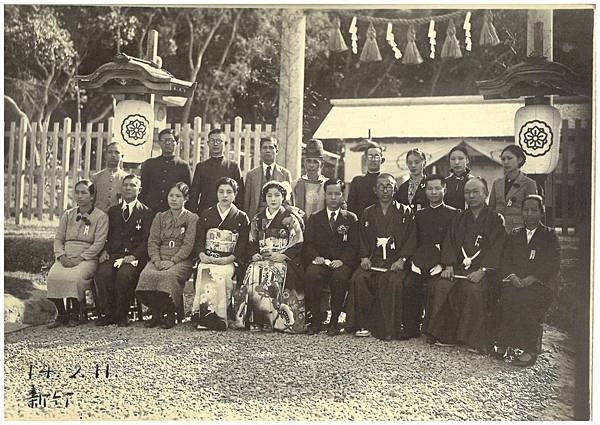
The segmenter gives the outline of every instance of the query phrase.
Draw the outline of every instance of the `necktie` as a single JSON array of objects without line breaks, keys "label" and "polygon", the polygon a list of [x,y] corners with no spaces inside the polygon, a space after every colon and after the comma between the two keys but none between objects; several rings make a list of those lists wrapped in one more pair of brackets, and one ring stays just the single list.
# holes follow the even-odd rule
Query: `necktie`
[{"label": "necktie", "polygon": [[125,209],[123,211],[123,217],[125,221],[129,221],[128,220],[130,216],[129,205],[126,205]]},{"label": "necktie", "polygon": [[334,231],[335,227],[335,212],[331,212],[331,214],[329,222],[331,230]]},{"label": "necktie", "polygon": [[266,175],[265,173],[266,178],[266,182],[271,181],[272,178],[271,173],[271,166],[267,166],[266,171]]}]

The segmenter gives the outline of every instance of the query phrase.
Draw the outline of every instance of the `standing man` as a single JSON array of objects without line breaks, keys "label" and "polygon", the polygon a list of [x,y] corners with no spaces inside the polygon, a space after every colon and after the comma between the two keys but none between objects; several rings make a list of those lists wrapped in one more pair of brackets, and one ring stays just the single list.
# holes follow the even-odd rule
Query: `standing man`
[{"label": "standing man", "polygon": [[351,275],[357,264],[356,245],[356,227],[358,219],[354,213],[340,209],[344,201],[343,197],[345,185],[341,179],[330,179],[325,181],[324,186],[326,207],[310,216],[306,225],[304,252],[305,260],[309,263],[306,269],[305,280],[305,297],[307,309],[312,313],[312,322],[307,332],[311,335],[321,332],[321,297],[324,286],[329,285],[331,293],[331,309],[332,313],[327,334],[331,336],[340,334],[338,322],[345,300]]},{"label": "standing man", "polygon": [[143,163],[141,169],[141,181],[142,187],[139,197],[140,201],[149,207],[154,214],[168,210],[167,196],[169,188],[180,181],[190,185],[191,179],[191,170],[188,164],[183,160],[174,154],[179,142],[179,137],[173,129],[163,129],[159,134],[159,142],[161,149],[161,155],[155,158],[150,158]]},{"label": "standing man", "polygon": [[[276,163],[278,148],[278,140],[274,136],[271,136],[260,139],[260,154],[261,164],[248,172],[246,178],[244,202],[243,210],[246,212],[250,220],[266,205],[261,199],[261,191],[264,184],[273,180],[280,182],[287,181],[291,189],[291,175],[290,171]],[[293,199],[290,199],[290,204],[293,204]]]},{"label": "standing man", "polygon": [[410,273],[405,282],[403,296],[403,316],[404,332],[398,339],[405,340],[419,337],[423,312],[423,307],[426,281],[432,276],[437,275],[442,271],[440,250],[451,221],[458,212],[455,208],[445,205],[443,200],[446,192],[446,182],[444,178],[436,173],[425,178],[425,193],[429,202],[429,206],[416,212],[415,217],[415,225],[412,230],[409,240],[412,251],[411,258],[411,269],[414,273]]},{"label": "standing man", "polygon": [[485,202],[489,193],[486,181],[480,177],[473,177],[465,183],[464,193],[468,208],[455,216],[450,225],[442,247],[442,263],[445,267],[440,278],[431,283],[429,290],[425,332],[437,340],[437,345],[463,344],[469,346],[471,351],[485,353],[491,340],[490,327],[494,288],[497,283],[497,275],[506,234],[502,217],[491,209]]},{"label": "standing man", "polygon": [[206,160],[197,164],[194,173],[192,183],[190,187],[189,198],[186,208],[191,211],[199,215],[206,209],[207,209],[217,204],[217,192],[216,181],[223,177],[229,177],[235,180],[238,184],[238,192],[234,201],[239,208],[242,205],[244,197],[244,187],[240,168],[237,162],[228,159],[226,153],[227,152],[228,138],[223,130],[219,128],[215,128],[209,132],[208,136],[209,158]]},{"label": "standing man", "polygon": [[304,166],[306,174],[296,181],[294,191],[295,206],[299,208],[305,212],[306,219],[312,214],[325,208],[325,193],[324,184],[327,179],[322,173],[324,160],[323,155],[324,151],[322,141],[317,139],[311,139],[306,142],[304,161]]},{"label": "standing man", "polygon": [[404,268],[409,251],[408,240],[413,224],[411,208],[392,200],[396,190],[396,180],[391,174],[383,173],[377,177],[375,191],[379,202],[366,208],[359,221],[359,245],[360,267],[354,273],[351,279],[347,311],[347,325],[356,330],[355,336],[366,337],[372,334],[379,339],[388,340],[399,337],[402,326],[402,296],[403,284],[407,274]]},{"label": "standing man", "polygon": [[121,188],[123,180],[127,173],[121,168],[123,155],[118,142],[113,141],[106,147],[106,168],[92,175],[90,178],[96,189],[96,198],[95,207],[107,213],[110,207],[116,205],[120,202],[121,194]]},{"label": "standing man", "polygon": [[94,278],[99,302],[103,308],[105,315],[95,323],[99,326],[103,326],[116,323],[120,326],[129,326],[129,321],[127,316],[130,304],[133,299],[139,276],[148,260],[147,247],[147,241],[153,217],[152,211],[138,200],[138,195],[140,191],[140,179],[131,173],[124,178],[122,186],[123,203],[110,208],[108,213],[109,223],[109,229],[105,249],[100,257],[100,262]]},{"label": "standing man", "polygon": [[376,143],[369,140],[364,154],[367,166],[367,173],[363,176],[358,176],[354,177],[351,183],[347,201],[348,209],[354,213],[360,218],[365,208],[376,203],[377,197],[373,189],[376,185],[377,178],[380,174],[380,169],[385,160],[382,147]]}]

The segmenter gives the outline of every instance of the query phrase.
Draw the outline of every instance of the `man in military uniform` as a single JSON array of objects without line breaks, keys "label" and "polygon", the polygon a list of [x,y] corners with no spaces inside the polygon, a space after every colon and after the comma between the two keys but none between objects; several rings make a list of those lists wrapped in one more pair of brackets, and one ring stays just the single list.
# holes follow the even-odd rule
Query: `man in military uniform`
[{"label": "man in military uniform", "polygon": [[142,186],[139,200],[150,208],[155,213],[168,210],[167,196],[169,188],[179,181],[184,182],[189,186],[191,182],[191,170],[188,163],[174,154],[179,142],[179,136],[171,129],[163,129],[159,134],[159,142],[161,149],[161,155],[155,158],[150,158],[143,163],[141,169],[141,182]]},{"label": "man in military uniform", "polygon": [[116,205],[120,202],[121,192],[121,186],[124,178],[127,174],[121,167],[123,155],[118,142],[112,142],[107,146],[106,153],[106,168],[92,175],[90,178],[96,188],[96,196],[95,207],[107,213],[110,207]]},{"label": "man in military uniform", "polygon": [[351,211],[360,218],[365,208],[378,202],[378,200],[373,188],[376,187],[377,178],[380,174],[381,166],[385,161],[383,150],[377,143],[368,140],[367,147],[364,154],[366,159],[367,169],[367,174],[354,177],[351,183],[347,202],[348,210]]}]

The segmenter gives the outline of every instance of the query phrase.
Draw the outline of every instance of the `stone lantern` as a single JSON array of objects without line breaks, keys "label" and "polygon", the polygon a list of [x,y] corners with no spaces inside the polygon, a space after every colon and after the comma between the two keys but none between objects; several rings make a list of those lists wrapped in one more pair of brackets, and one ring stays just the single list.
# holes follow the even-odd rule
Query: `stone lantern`
[{"label": "stone lantern", "polygon": [[501,75],[492,80],[476,81],[479,91],[485,99],[505,99],[525,97],[525,106],[519,109],[515,115],[515,143],[521,147],[527,156],[527,160],[522,170],[529,174],[549,174],[554,170],[558,162],[561,131],[561,118],[559,110],[552,106],[550,96],[555,95],[567,96],[585,92],[584,88],[580,82],[580,77],[567,67],[557,62],[548,61],[544,56],[532,55],[525,61],[509,68]]},{"label": "stone lantern", "polygon": [[154,60],[145,60],[120,53],[110,62],[102,65],[91,74],[76,76],[79,86],[89,92],[103,93],[112,95],[116,101],[112,131],[112,139],[122,143],[125,163],[139,163],[151,157],[156,130],[160,130],[166,127],[167,107],[182,107],[187,100],[193,96],[196,84],[176,78],[161,66],[161,59],[154,55]]}]

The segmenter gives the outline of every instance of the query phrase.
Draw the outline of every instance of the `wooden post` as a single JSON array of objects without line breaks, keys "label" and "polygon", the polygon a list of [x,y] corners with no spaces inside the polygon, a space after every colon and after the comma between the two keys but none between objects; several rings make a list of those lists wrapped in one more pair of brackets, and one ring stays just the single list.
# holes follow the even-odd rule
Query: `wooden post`
[{"label": "wooden post", "polygon": [[53,127],[52,142],[52,161],[50,169],[50,188],[49,211],[49,219],[54,220],[56,201],[56,176],[57,164],[59,148],[59,140],[60,124],[55,122]]},{"label": "wooden post", "polygon": [[6,180],[5,193],[5,217],[10,219],[11,212],[10,210],[12,189],[13,183],[13,175],[15,147],[16,128],[16,124],[14,121],[10,123],[8,163],[8,167]]},{"label": "wooden post", "polygon": [[283,13],[281,47],[279,109],[277,129],[279,144],[279,161],[290,170],[293,180],[300,178],[301,168],[303,114],[305,35],[306,19],[302,10],[298,9],[286,9]]},{"label": "wooden post", "polygon": [[100,122],[98,126],[98,136],[96,140],[96,160],[95,171],[100,171],[102,168],[102,155],[103,151],[104,129],[104,123]]},{"label": "wooden post", "polygon": [[[241,168],[241,154],[242,148],[241,150],[242,140],[241,136],[242,126],[242,119],[239,115],[234,118],[234,130],[233,141],[235,152],[235,157],[239,163]],[[249,153],[250,140],[245,138],[244,142],[244,146],[247,152]],[[247,162],[248,160],[247,156],[244,156],[244,161]]]},{"label": "wooden post", "polygon": [[[569,152],[572,142],[572,130],[569,130],[566,134],[567,136],[561,145],[561,188],[561,219],[562,235],[567,235],[568,233],[569,213],[568,215],[569,207],[568,203],[569,199],[569,185],[568,172]],[[563,127],[568,127],[568,120],[563,120]]]},{"label": "wooden post", "polygon": [[75,126],[74,149],[74,154],[73,167],[71,170],[71,178],[74,184],[79,180],[81,165],[80,167],[81,145],[81,123],[77,122]]},{"label": "wooden post", "polygon": [[535,9],[533,10],[528,10],[527,21],[527,55],[529,56],[533,54],[540,56],[545,56],[549,61],[553,61],[553,52],[552,48],[553,38],[553,9]]},{"label": "wooden post", "polygon": [[40,164],[38,177],[37,190],[37,217],[39,220],[43,220],[44,201],[45,188],[46,182],[46,163],[47,149],[48,129],[49,123],[43,126],[41,134],[41,141]]},{"label": "wooden post", "polygon": [[92,132],[92,123],[87,123],[86,128],[85,152],[84,165],[84,171],[83,178],[88,180],[90,176],[91,158]]},{"label": "wooden post", "polygon": [[63,124],[63,135],[62,158],[62,166],[63,168],[61,178],[61,189],[58,203],[60,214],[64,211],[68,203],[69,183],[70,155],[70,148],[71,128],[72,122],[70,118],[65,118]]},{"label": "wooden post", "polygon": [[24,186],[25,178],[24,171],[25,173],[26,150],[26,135],[27,121],[25,117],[22,117],[19,124],[19,133],[17,141],[17,150],[18,154],[17,158],[16,177],[15,214],[15,221],[17,225],[21,224],[23,216],[23,208]]},{"label": "wooden post", "polygon": [[29,153],[29,161],[28,184],[28,199],[27,218],[30,219],[33,217],[34,204],[33,206],[34,193],[36,158],[37,127],[37,123],[33,121],[32,126],[32,130],[29,139],[30,150]]},{"label": "wooden post", "polygon": [[252,157],[258,157],[259,154],[258,151],[254,151],[254,155],[252,154],[253,150],[252,140],[254,140],[254,144],[256,147],[257,141],[259,142],[261,138],[262,134],[262,124],[255,124],[255,128],[254,135],[250,142],[245,144],[244,151],[244,174],[248,172],[252,168],[257,161]]},{"label": "wooden post", "polygon": [[196,116],[193,121],[193,164],[194,170],[196,165],[200,161],[201,149],[201,134],[202,120],[200,117]]}]

